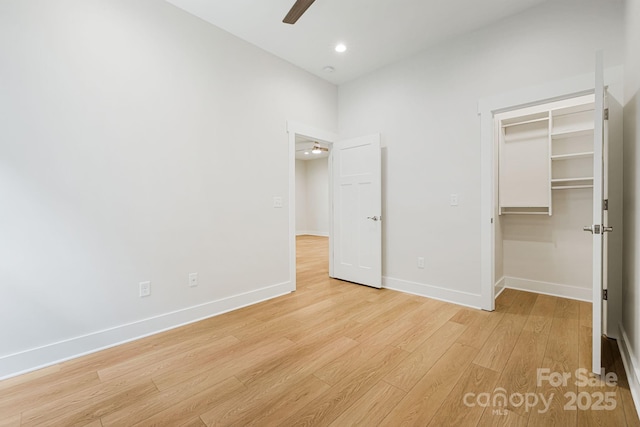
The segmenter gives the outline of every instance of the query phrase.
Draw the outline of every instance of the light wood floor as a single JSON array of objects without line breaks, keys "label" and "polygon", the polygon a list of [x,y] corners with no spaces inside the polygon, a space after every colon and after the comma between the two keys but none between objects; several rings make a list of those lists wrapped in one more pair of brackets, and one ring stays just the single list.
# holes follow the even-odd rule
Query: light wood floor
[{"label": "light wood floor", "polygon": [[[495,313],[485,312],[387,290],[380,290],[327,279],[327,239],[301,236],[298,241],[298,292],[19,377],[0,382],[0,426],[27,425],[74,425],[107,426],[156,425],[179,426],[224,425],[293,426],[297,425],[368,426],[380,425],[459,426],[640,426],[631,398],[615,341],[604,341],[605,368],[618,374],[617,386],[577,387],[574,376],[565,386],[536,385],[536,368],[573,373],[577,368],[590,366],[590,304],[507,289],[498,299]],[[598,393],[613,392],[614,411],[565,410],[565,393],[584,393],[581,404],[596,403]],[[507,407],[483,407],[468,393],[498,395],[501,387],[507,396],[516,396]],[[528,410],[519,404],[518,393],[554,398],[547,413],[542,403]]]}]

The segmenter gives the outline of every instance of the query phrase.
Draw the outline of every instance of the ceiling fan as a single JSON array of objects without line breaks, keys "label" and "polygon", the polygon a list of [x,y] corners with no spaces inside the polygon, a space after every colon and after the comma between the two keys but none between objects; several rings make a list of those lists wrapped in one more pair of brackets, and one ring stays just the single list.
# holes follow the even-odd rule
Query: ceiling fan
[{"label": "ceiling fan", "polygon": [[296,152],[304,152],[305,155],[308,155],[309,153],[316,154],[320,154],[324,152],[328,152],[329,150],[328,148],[321,145],[317,142],[314,142],[312,147],[304,147],[296,150]]},{"label": "ceiling fan", "polygon": [[314,2],[316,0],[296,0],[295,4],[292,7],[288,13],[283,20],[284,23],[291,24],[295,24],[297,21],[306,11]]}]

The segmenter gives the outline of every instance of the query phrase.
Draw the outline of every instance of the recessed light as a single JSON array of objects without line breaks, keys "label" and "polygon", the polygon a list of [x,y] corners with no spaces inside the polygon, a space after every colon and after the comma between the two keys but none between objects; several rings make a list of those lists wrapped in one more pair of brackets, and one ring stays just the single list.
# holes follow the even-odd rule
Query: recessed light
[{"label": "recessed light", "polygon": [[323,71],[327,72],[328,73],[333,73],[335,70],[335,68],[331,66],[325,66],[324,68],[323,66]]},{"label": "recessed light", "polygon": [[341,53],[345,52],[347,49],[346,45],[342,44],[344,43],[340,43],[336,45],[335,50],[336,52]]},{"label": "recessed light", "polygon": [[304,155],[309,155],[310,154],[307,150],[306,152],[305,150]]}]

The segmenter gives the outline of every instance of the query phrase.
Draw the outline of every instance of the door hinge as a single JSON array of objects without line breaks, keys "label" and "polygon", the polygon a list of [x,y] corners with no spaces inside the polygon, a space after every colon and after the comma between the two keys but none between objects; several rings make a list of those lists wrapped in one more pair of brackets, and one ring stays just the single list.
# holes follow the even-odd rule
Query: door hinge
[{"label": "door hinge", "polygon": [[607,211],[608,209],[608,199],[604,199],[603,202],[603,210]]},{"label": "door hinge", "polygon": [[603,300],[608,300],[608,291],[607,289],[603,289],[603,297],[602,295]]},{"label": "door hinge", "polygon": [[609,108],[605,108],[604,111],[604,116],[603,114],[604,120],[608,120],[609,118]]}]

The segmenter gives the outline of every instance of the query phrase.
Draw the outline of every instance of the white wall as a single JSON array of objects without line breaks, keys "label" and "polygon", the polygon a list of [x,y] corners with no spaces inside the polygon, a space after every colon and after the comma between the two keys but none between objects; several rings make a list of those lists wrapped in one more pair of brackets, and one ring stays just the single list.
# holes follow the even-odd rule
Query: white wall
[{"label": "white wall", "polygon": [[[622,2],[601,0],[577,1],[562,1],[547,3],[488,27],[425,51],[418,55],[382,69],[340,87],[339,92],[340,137],[346,137],[381,132],[386,152],[383,174],[383,191],[385,198],[383,239],[385,250],[383,269],[387,286],[479,306],[480,282],[480,128],[478,116],[478,99],[593,71],[596,48],[604,48],[608,66],[622,63]],[[449,207],[449,196],[452,192],[459,195],[459,207]],[[426,257],[426,269],[418,269],[415,259],[420,256]]]},{"label": "white wall", "polygon": [[591,300],[593,282],[592,277],[592,235],[581,230],[583,226],[592,223],[593,193],[592,189],[553,191],[552,198],[553,215],[506,215],[501,217],[503,248],[504,276],[521,280],[506,284],[529,290],[543,291],[585,300]]},{"label": "white wall", "polygon": [[623,288],[622,327],[624,335],[623,355],[626,359],[630,386],[634,396],[637,409],[640,408],[640,246],[640,213],[638,195],[640,191],[640,152],[637,148],[640,144],[640,55],[640,0],[627,0],[625,10],[626,26],[625,93],[624,118],[624,263]]},{"label": "white wall", "polygon": [[307,233],[312,235],[329,236],[329,189],[328,166],[328,158],[321,158],[307,161],[307,200]]},{"label": "white wall", "polygon": [[296,202],[296,235],[302,235],[307,233],[307,161],[303,160],[295,160],[295,175],[296,197],[295,204]]},{"label": "white wall", "polygon": [[[8,0],[0,2],[0,258],[0,361],[0,377],[290,291],[287,202],[288,170],[287,119],[327,129],[337,129],[337,88],[160,0]],[[151,297],[138,298],[138,281],[152,280]],[[187,274],[199,272],[199,287],[188,288]],[[273,209],[273,196],[285,196],[285,209]]]},{"label": "white wall", "polygon": [[296,160],[296,234],[299,235],[303,234],[308,235],[329,236],[329,196],[328,157],[311,160]]}]

